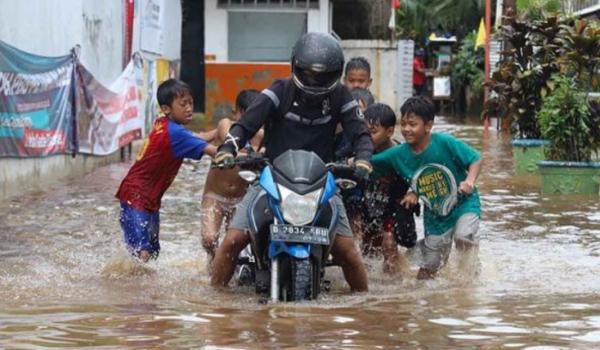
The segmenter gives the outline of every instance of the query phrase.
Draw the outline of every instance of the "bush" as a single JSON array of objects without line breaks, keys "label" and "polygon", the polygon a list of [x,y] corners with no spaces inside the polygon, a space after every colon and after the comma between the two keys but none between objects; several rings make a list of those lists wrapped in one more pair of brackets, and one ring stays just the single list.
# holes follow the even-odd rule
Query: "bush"
[{"label": "bush", "polygon": [[476,34],[470,33],[464,38],[459,50],[453,59],[451,77],[453,86],[459,86],[463,87],[470,86],[472,92],[476,95],[482,95],[483,90],[484,72],[484,60],[483,49],[482,47],[475,49]]},{"label": "bush", "polygon": [[556,41],[562,26],[566,21],[555,16],[539,21],[526,21],[512,18],[510,24],[503,27],[501,33],[507,44],[508,49],[503,52],[503,59],[498,69],[492,76],[490,87],[493,96],[485,104],[485,113],[489,116],[494,116],[502,118],[511,118],[511,131],[523,138],[539,138],[541,134],[536,118],[536,114],[541,107],[543,98],[550,88],[548,82],[551,76],[560,70],[557,58],[559,54],[559,46]]},{"label": "bush", "polygon": [[580,90],[572,78],[556,74],[551,79],[552,90],[543,99],[543,105],[537,115],[541,132],[543,138],[551,141],[550,146],[546,148],[546,155],[548,160],[585,162],[590,161],[592,152],[598,145],[598,138],[591,133],[592,120],[587,100],[586,93]]}]

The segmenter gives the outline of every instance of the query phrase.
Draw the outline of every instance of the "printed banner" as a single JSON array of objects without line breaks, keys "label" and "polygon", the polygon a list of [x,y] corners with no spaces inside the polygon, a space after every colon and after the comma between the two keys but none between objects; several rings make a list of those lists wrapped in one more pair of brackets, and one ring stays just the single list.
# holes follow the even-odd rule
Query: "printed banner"
[{"label": "printed banner", "polygon": [[135,140],[141,138],[144,122],[139,104],[136,82],[136,71],[133,59],[109,89],[103,86],[81,65],[77,65],[78,87],[78,105],[77,128],[79,152],[100,155],[104,155],[112,153]]},{"label": "printed banner", "polygon": [[0,157],[20,157],[43,156],[62,153],[70,153],[75,151],[73,140],[74,123],[73,94],[74,77],[73,73],[74,65],[72,56],[68,55],[57,57],[46,57],[33,55],[19,50],[5,43],[0,40]]}]

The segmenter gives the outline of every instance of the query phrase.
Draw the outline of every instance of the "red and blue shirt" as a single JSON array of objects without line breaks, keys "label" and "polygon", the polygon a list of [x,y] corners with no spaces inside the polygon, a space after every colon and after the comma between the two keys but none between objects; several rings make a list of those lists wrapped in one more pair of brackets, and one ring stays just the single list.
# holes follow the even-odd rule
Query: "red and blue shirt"
[{"label": "red and blue shirt", "polygon": [[159,117],[155,122],[153,128],[135,162],[122,182],[116,195],[119,200],[126,203],[136,209],[150,211],[158,211],[161,204],[161,198],[176,176],[184,158],[200,159],[207,144],[204,140],[197,137],[183,126],[165,117]]}]

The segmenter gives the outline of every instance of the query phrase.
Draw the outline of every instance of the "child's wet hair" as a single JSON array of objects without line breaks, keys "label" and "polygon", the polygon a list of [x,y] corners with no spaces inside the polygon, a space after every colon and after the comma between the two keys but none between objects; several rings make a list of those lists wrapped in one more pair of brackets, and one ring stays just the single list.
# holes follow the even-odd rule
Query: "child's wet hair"
[{"label": "child's wet hair", "polygon": [[371,92],[367,89],[356,87],[350,91],[353,98],[353,99],[358,100],[362,100],[365,105],[367,107],[373,104],[375,101],[374,97]]},{"label": "child's wet hair", "polygon": [[405,117],[412,113],[417,117],[421,118],[424,122],[434,121],[435,113],[435,107],[433,103],[427,98],[423,96],[416,96],[410,98],[405,101],[401,108],[401,116]]},{"label": "child's wet hair", "polygon": [[381,103],[374,103],[367,108],[364,112],[365,118],[369,124],[379,125],[385,128],[392,127],[396,126],[396,116],[393,110],[389,105]]},{"label": "child's wet hair", "polygon": [[260,93],[258,90],[252,89],[246,89],[239,92],[236,98],[236,109],[242,112],[246,111],[248,108]]},{"label": "child's wet hair", "polygon": [[176,79],[168,79],[159,85],[157,91],[157,99],[159,106],[171,106],[173,102],[176,98],[187,94],[192,95],[192,90],[190,86],[184,82],[180,80]]},{"label": "child's wet hair", "polygon": [[365,70],[368,74],[369,78],[371,75],[371,68],[369,63],[366,58],[362,57],[354,57],[348,61],[346,65],[344,74],[347,76],[349,71],[354,70]]}]

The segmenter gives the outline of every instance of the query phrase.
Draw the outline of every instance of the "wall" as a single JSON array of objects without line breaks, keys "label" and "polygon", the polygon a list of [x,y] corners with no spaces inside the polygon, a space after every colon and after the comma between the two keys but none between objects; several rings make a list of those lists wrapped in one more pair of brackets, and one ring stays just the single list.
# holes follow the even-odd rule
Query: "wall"
[{"label": "wall", "polygon": [[123,32],[123,0],[88,1],[80,0],[63,0],[59,1],[45,0],[16,1],[12,0],[0,0],[0,39],[22,50],[35,54],[49,56],[58,56],[67,54],[76,44],[81,45],[80,57],[89,69],[102,83],[108,85],[122,72]]},{"label": "wall", "polygon": [[227,11],[223,9],[217,9],[217,0],[205,0],[205,55],[209,56],[214,55],[217,62],[226,62],[228,59],[228,18]]},{"label": "wall", "polygon": [[234,62],[225,63],[209,62],[206,65],[206,115],[207,119],[206,124],[214,126],[222,118],[230,116],[231,112],[234,107],[236,97],[240,90],[245,89],[256,89],[260,91],[270,86],[275,79],[289,76],[291,69],[289,64],[285,63],[256,63]]},{"label": "wall", "polygon": [[360,56],[365,57],[369,62],[371,66],[371,74],[373,81],[370,89],[377,101],[385,103],[389,105],[397,112],[400,106],[397,106],[396,97],[397,57],[396,43],[391,43],[390,41],[374,40],[343,40],[341,43],[347,63],[353,57]]},{"label": "wall", "polygon": [[156,40],[160,42],[158,52],[144,52],[145,57],[151,59],[162,58],[171,61],[181,59],[182,15],[181,0],[152,0],[152,2],[146,1],[136,0],[135,5],[134,27],[132,43],[132,52],[142,51],[142,31],[141,31],[144,13],[148,4],[155,3],[160,7],[160,30],[158,31]]},{"label": "wall", "polygon": [[[208,57],[214,56],[216,62],[226,62],[229,60],[228,47],[228,10],[221,8],[217,8],[217,0],[205,0],[205,53]],[[329,32],[331,27],[330,20],[330,9],[329,0],[319,0],[320,9],[309,9],[307,12],[307,31]],[[273,9],[272,11],[292,11],[290,10],[281,10]],[[243,11],[254,11],[251,9],[244,9]],[[259,11],[269,11],[263,9]],[[237,9],[233,11],[242,11]]]},{"label": "wall", "polygon": [[8,158],[0,158],[0,200],[6,198],[22,194],[28,191],[43,191],[60,180],[70,176],[75,176],[82,175],[100,166],[116,162],[120,160],[120,153],[116,152],[109,156],[101,156],[79,155],[75,158],[69,155],[57,155],[44,158],[30,158],[26,159]]},{"label": "wall", "polygon": [[[103,85],[108,86],[119,76],[123,68],[124,24],[124,0],[32,0],[26,1],[0,0],[0,39],[24,51],[43,56],[58,56],[67,54],[75,45],[80,44],[80,58],[91,72]],[[74,158],[69,155],[58,155],[41,158],[20,159],[14,158],[0,158],[0,198],[4,198],[20,193],[25,189],[43,189],[48,184],[63,178],[88,172],[99,166],[120,160],[120,153],[116,153],[103,157],[83,155],[78,155]],[[180,0],[155,0],[162,4],[163,11],[162,34],[164,39],[160,57],[173,61],[180,59],[181,43],[181,22],[182,18]],[[139,19],[134,24],[133,52],[139,49]],[[136,18],[139,14],[137,7],[146,0],[136,0]],[[148,58],[156,59],[160,56],[148,54]],[[171,67],[173,62],[166,62],[167,67]],[[153,69],[159,66],[155,64]]]}]

